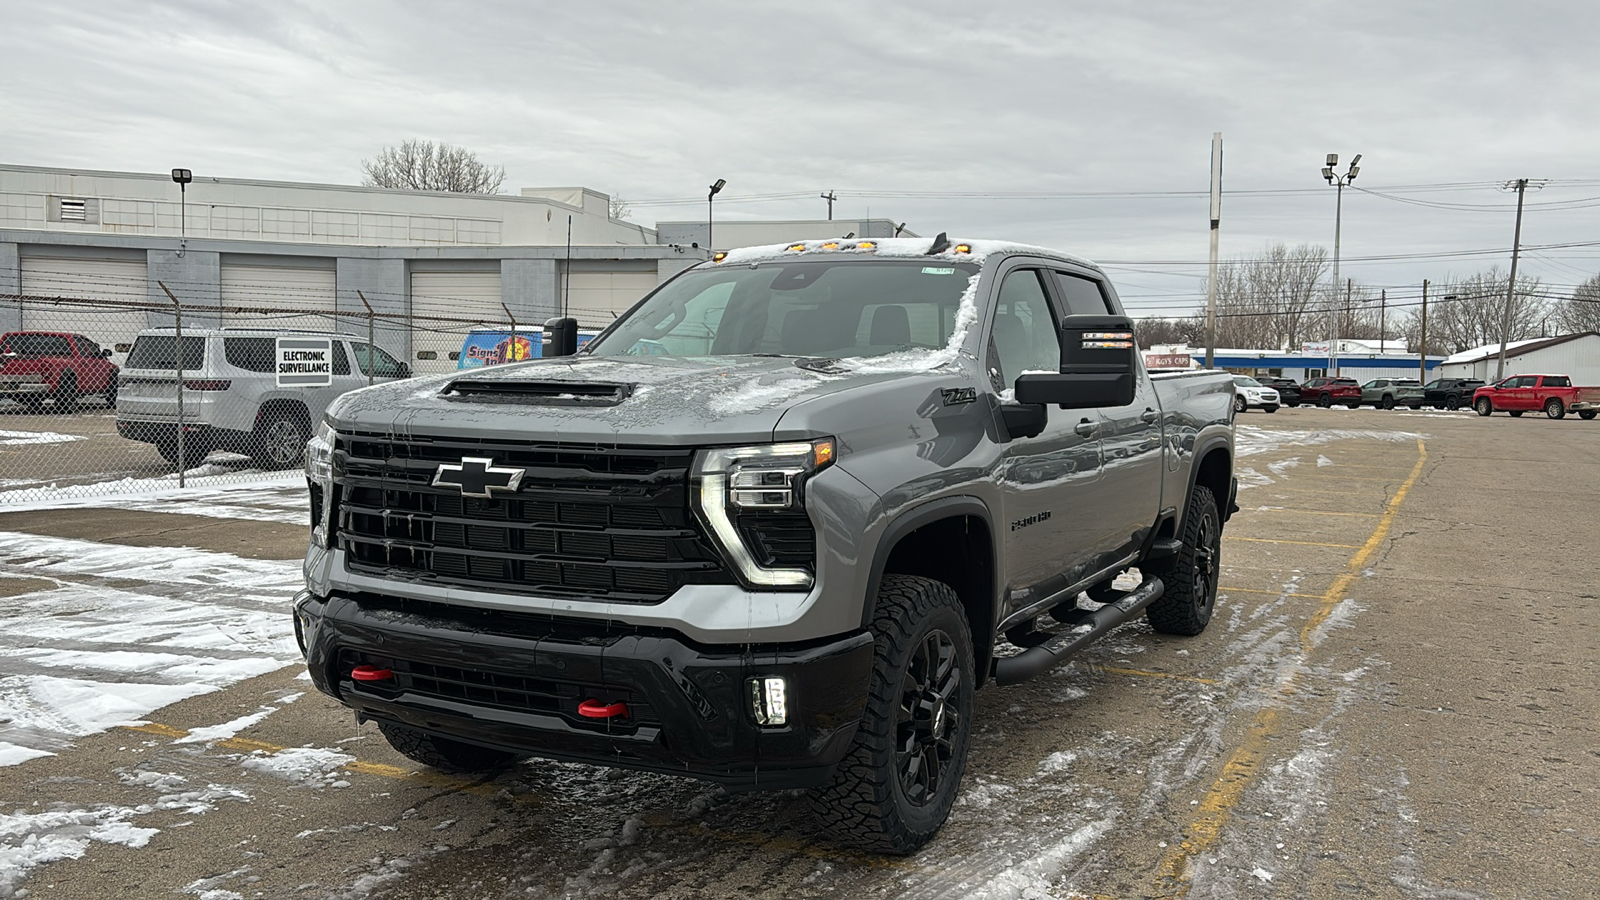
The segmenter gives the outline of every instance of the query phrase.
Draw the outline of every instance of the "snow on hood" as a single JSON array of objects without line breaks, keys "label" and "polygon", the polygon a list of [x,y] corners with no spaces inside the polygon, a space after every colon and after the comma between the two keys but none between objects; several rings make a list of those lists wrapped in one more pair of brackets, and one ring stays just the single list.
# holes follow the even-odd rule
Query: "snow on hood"
[{"label": "snow on hood", "polygon": [[[760,262],[822,253],[871,254],[883,257],[920,258],[954,261],[979,262],[996,253],[1009,252],[1036,254],[1065,259],[1099,271],[1100,266],[1087,259],[1049,248],[1006,241],[951,239],[951,247],[938,254],[927,254],[935,238],[882,238],[840,239],[817,239],[731,249],[720,264],[701,264],[708,268],[722,265]],[[971,248],[970,252],[956,254],[954,247],[963,244]],[[794,245],[802,245],[804,250],[788,250]],[[859,246],[864,243],[875,245],[867,250]],[[834,248],[825,248],[824,244],[835,244]]]}]

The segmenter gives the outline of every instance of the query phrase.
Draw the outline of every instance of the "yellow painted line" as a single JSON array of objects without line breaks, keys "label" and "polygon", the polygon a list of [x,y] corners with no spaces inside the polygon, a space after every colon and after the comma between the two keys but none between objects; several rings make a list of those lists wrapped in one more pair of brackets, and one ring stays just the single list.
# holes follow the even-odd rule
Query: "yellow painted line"
[{"label": "yellow painted line", "polygon": [[1233,587],[1219,587],[1219,591],[1226,592],[1238,592],[1251,593],[1283,597],[1289,597],[1309,599],[1322,599],[1322,595],[1307,594],[1257,589],[1252,589]]},{"label": "yellow painted line", "polygon": [[1306,515],[1346,517],[1381,518],[1380,514],[1355,513],[1305,510],[1286,508],[1270,508],[1243,508],[1240,513],[1286,513]]},{"label": "yellow painted line", "polygon": [[1284,710],[1283,700],[1296,692],[1296,683],[1304,670],[1304,660],[1314,648],[1313,634],[1344,598],[1346,590],[1358,578],[1369,559],[1388,536],[1403,501],[1419,477],[1428,457],[1424,441],[1417,439],[1418,457],[1408,477],[1389,501],[1382,519],[1348,562],[1345,570],[1321,597],[1319,606],[1300,632],[1300,660],[1278,685],[1278,696],[1261,709],[1249,727],[1243,740],[1224,764],[1220,775],[1197,805],[1196,816],[1188,826],[1184,839],[1167,853],[1156,870],[1157,897],[1182,898],[1189,894],[1191,861],[1214,845],[1237,803],[1260,768],[1268,749],[1267,745]]},{"label": "yellow painted line", "polygon": [[1362,476],[1342,476],[1336,473],[1311,472],[1293,474],[1292,476],[1283,476],[1292,480],[1297,480],[1307,477],[1314,477],[1335,478],[1341,481],[1348,482],[1358,481],[1365,482],[1377,482],[1390,483],[1401,477],[1398,473],[1390,478],[1382,478]]},{"label": "yellow painted line", "polygon": [[1088,666],[1093,670],[1109,673],[1141,677],[1151,677],[1185,681],[1209,685],[1219,683],[1214,679],[1192,676],[1134,669],[1095,665]]},{"label": "yellow painted line", "polygon": [[1344,549],[1359,549],[1358,545],[1312,542],[1292,541],[1273,539],[1261,539],[1224,536],[1224,540],[1259,543],[1328,547]]},{"label": "yellow painted line", "polygon": [[1275,484],[1260,486],[1256,489],[1264,491],[1271,490],[1282,492],[1309,493],[1327,495],[1350,496],[1351,491],[1332,491],[1285,487],[1275,483]]}]

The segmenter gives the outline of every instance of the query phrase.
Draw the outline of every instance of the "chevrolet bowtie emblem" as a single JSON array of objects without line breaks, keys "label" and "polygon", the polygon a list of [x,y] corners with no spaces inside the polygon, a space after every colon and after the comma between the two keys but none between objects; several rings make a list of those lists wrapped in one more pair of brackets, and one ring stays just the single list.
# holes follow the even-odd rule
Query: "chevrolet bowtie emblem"
[{"label": "chevrolet bowtie emblem", "polygon": [[490,498],[493,491],[516,492],[526,471],[520,468],[498,467],[488,458],[464,457],[459,465],[446,463],[439,466],[432,483],[436,486],[455,486],[464,497]]}]

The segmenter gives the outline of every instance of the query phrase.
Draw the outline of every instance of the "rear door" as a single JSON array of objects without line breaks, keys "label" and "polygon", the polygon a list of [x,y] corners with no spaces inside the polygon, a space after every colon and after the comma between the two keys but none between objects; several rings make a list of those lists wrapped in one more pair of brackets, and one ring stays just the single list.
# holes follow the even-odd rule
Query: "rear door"
[{"label": "rear door", "polygon": [[[1107,499],[1105,506],[1078,506],[1078,513],[1096,522],[1095,551],[1097,568],[1113,565],[1141,545],[1157,517],[1163,479],[1162,435],[1163,427],[1159,404],[1151,380],[1141,371],[1136,379],[1136,392],[1131,404],[1098,410],[1103,473],[1097,491]],[[1111,286],[1090,274],[1052,269],[1058,309],[1064,315],[1106,315],[1116,313]]]},{"label": "rear door", "polygon": [[77,350],[77,359],[75,365],[78,371],[80,391],[84,393],[98,393],[106,390],[114,379],[116,368],[104,354],[101,347],[94,341],[82,335],[73,335],[73,342]]}]

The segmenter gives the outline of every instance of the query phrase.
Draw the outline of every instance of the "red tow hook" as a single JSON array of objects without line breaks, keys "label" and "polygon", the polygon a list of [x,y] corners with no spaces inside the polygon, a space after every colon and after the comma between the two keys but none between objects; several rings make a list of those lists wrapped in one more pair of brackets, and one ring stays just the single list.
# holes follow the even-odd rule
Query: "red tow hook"
[{"label": "red tow hook", "polygon": [[358,665],[351,671],[351,679],[360,682],[375,682],[392,680],[394,676],[393,670],[386,668],[380,668],[369,665]]},{"label": "red tow hook", "polygon": [[602,704],[599,700],[590,699],[580,702],[578,709],[580,715],[587,718],[604,719],[620,717],[625,719],[629,714],[626,702],[619,702],[608,705]]}]

